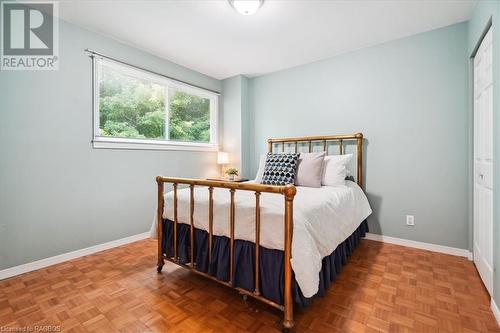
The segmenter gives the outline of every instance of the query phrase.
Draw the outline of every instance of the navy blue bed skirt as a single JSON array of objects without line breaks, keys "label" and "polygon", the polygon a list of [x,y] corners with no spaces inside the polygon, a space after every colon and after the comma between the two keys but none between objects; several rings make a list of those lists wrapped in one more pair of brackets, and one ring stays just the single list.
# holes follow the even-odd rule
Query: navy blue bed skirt
[{"label": "navy blue bed skirt", "polygon": [[[323,258],[318,293],[310,298],[304,297],[295,279],[293,279],[293,296],[296,304],[303,308],[307,307],[315,296],[323,296],[331,283],[335,281],[337,275],[359,242],[368,230],[368,225],[365,219],[357,229],[328,256]],[[212,259],[210,264],[208,258],[208,232],[195,228],[194,257],[197,270],[207,273],[223,281],[229,281],[230,259],[230,238],[223,236],[213,236],[213,246]],[[260,246],[260,291],[263,296],[279,304],[283,304],[284,272],[284,253],[280,250],[270,249]],[[233,286],[243,288],[250,291],[254,291],[255,243],[242,240],[235,240],[234,265],[234,277]],[[177,232],[178,236],[178,254],[180,262],[185,264],[190,262],[190,225],[179,223]],[[164,253],[169,257],[173,257],[173,222],[165,218],[164,223],[162,245]]]}]

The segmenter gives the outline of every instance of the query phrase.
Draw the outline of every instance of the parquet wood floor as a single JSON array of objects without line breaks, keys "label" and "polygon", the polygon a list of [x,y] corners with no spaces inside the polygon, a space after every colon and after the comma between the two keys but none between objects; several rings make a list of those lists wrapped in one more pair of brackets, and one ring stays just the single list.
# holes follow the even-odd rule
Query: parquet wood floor
[{"label": "parquet wood floor", "polygon": [[[79,332],[279,332],[280,312],[253,300],[245,302],[236,292],[170,264],[166,264],[161,275],[156,274],[156,241],[145,240],[12,278],[0,282],[0,332],[6,332],[13,329],[56,330]],[[472,263],[466,259],[371,241],[363,240],[325,297],[317,299],[307,311],[295,311],[296,321],[294,332],[500,332],[490,309],[489,298]]]}]

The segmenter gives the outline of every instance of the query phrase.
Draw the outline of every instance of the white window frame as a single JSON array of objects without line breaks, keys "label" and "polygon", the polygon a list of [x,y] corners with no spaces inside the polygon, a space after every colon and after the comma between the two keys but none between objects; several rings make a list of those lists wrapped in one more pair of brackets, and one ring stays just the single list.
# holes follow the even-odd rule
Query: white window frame
[{"label": "white window frame", "polygon": [[[92,57],[93,103],[93,138],[92,140],[93,148],[118,149],[159,150],[179,150],[202,151],[216,151],[219,149],[218,144],[218,116],[219,94],[170,79],[154,73],[108,59]],[[175,141],[166,138],[164,140],[122,138],[100,136],[100,107],[99,94],[100,88],[99,67],[103,62],[109,67],[113,67],[122,72],[133,77],[146,80],[161,85],[165,87],[166,136],[168,137],[169,107],[170,103],[169,88],[179,89],[190,94],[209,99],[210,103],[210,143],[198,142]]]}]

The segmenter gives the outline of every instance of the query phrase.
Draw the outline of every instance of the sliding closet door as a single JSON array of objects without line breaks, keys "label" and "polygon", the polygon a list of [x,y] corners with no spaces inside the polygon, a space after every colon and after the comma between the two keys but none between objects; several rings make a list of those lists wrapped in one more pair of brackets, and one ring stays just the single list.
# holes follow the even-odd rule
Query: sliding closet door
[{"label": "sliding closet door", "polygon": [[490,294],[492,293],[493,281],[493,99],[492,44],[492,31],[490,27],[479,48],[474,59],[474,194],[473,208],[474,230],[474,247],[473,251],[475,264],[484,283]]}]

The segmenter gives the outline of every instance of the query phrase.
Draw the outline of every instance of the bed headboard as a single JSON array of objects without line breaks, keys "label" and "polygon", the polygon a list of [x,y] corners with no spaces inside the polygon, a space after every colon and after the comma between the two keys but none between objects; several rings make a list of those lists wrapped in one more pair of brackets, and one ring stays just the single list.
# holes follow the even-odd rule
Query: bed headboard
[{"label": "bed headboard", "polygon": [[294,144],[294,151],[299,152],[299,144],[306,143],[308,146],[308,151],[313,152],[313,145],[316,146],[322,143],[323,151],[328,152],[329,144],[332,142],[338,143],[339,151],[340,155],[344,154],[345,150],[344,142],[351,142],[356,141],[357,171],[357,183],[361,188],[363,184],[362,168],[363,164],[363,151],[362,147],[363,143],[363,133],[358,133],[354,134],[325,136],[288,137],[290,138],[272,138],[268,139],[268,150],[272,153],[276,145],[281,148],[281,152],[285,152],[285,145]]}]

